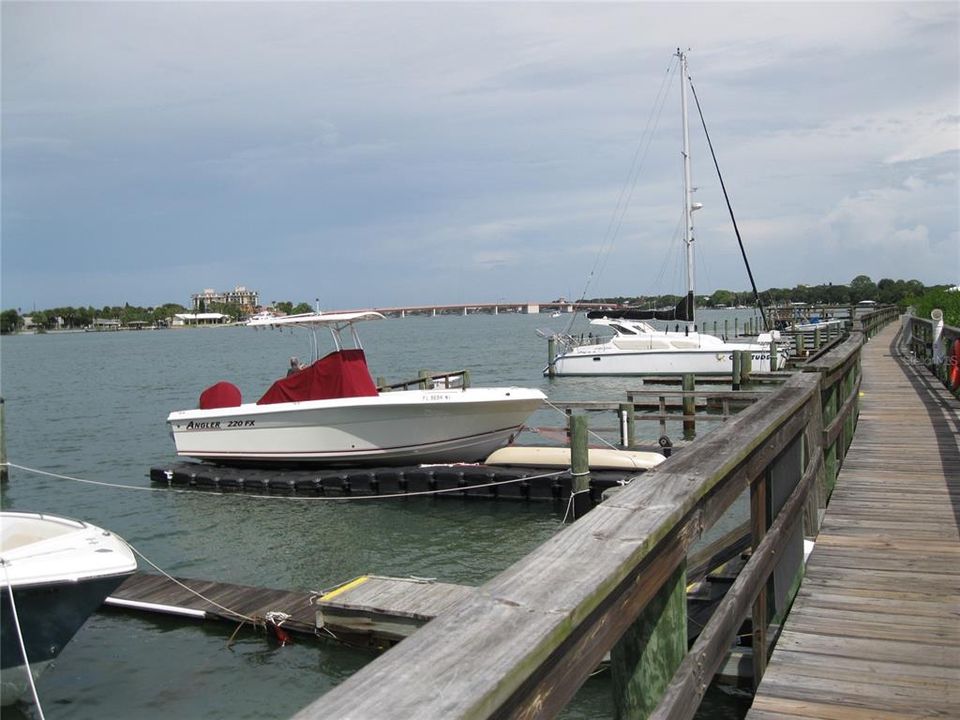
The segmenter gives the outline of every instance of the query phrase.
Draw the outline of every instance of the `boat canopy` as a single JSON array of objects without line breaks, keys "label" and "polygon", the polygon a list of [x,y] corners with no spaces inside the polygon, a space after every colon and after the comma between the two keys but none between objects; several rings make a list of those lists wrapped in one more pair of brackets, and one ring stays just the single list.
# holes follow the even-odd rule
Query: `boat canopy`
[{"label": "boat canopy", "polygon": [[359,311],[357,312],[331,313],[310,313],[273,317],[251,317],[246,324],[253,327],[295,326],[310,327],[320,327],[327,326],[339,329],[358,321],[380,319],[384,319],[383,314],[373,311]]},{"label": "boat canopy", "polygon": [[588,319],[604,319],[651,320],[693,322],[694,318],[692,293],[688,293],[673,309],[650,309],[626,308],[614,310],[592,311],[587,313]]},{"label": "boat canopy", "polygon": [[377,396],[378,391],[368,369],[363,350],[357,348],[340,350],[332,352],[300,371],[276,381],[256,403],[259,405],[352,397]]}]

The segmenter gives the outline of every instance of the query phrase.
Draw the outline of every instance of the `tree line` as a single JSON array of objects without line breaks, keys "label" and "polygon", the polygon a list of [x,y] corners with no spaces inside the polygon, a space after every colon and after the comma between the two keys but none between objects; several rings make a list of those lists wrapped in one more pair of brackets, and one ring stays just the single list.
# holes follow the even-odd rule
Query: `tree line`
[{"label": "tree line", "polygon": [[[875,283],[868,275],[858,275],[847,285],[838,284],[798,285],[793,288],[771,288],[760,292],[760,301],[767,307],[797,302],[813,305],[848,305],[867,300],[890,305],[926,307],[930,302],[944,304],[950,307],[960,302],[960,293],[948,293],[946,285],[926,286],[918,280],[896,280],[884,278]],[[30,312],[34,326],[44,329],[80,329],[92,326],[95,319],[118,320],[123,326],[138,322],[152,325],[162,325],[175,314],[189,312],[183,305],[168,303],[154,307],[137,307],[127,303],[122,306],[88,307],[59,307]],[[732,307],[753,305],[755,301],[751,291],[716,290],[712,295],[699,297],[697,301],[701,307]],[[588,299],[587,302],[650,307],[676,306],[682,296],[660,295],[656,296],[624,296]],[[16,332],[24,326],[24,316],[19,309],[9,309],[0,313],[0,333]],[[238,322],[246,314],[240,306],[232,304],[210,304],[203,308],[203,312],[219,312]],[[307,302],[281,301],[274,303],[274,309],[285,314],[309,313],[314,308]]]},{"label": "tree line", "polygon": [[[811,305],[843,306],[871,300],[880,304],[908,306],[929,291],[938,289],[945,290],[947,286],[926,286],[918,280],[896,280],[885,278],[876,283],[867,275],[858,275],[847,285],[840,284],[798,285],[792,288],[770,288],[759,293],[760,302],[766,307],[802,302]],[[697,303],[700,307],[717,308],[755,305],[755,299],[752,291],[718,290],[708,296],[698,296]],[[647,307],[669,307],[677,304],[682,298],[677,295],[659,295],[654,296],[595,298],[586,302],[609,303],[623,305],[637,305]]]},{"label": "tree line", "polygon": [[[16,332],[24,327],[26,317],[31,318],[32,325],[42,330],[63,329],[82,329],[92,327],[95,320],[117,321],[124,326],[140,323],[155,327],[164,326],[175,314],[192,312],[182,305],[174,303],[148,307],[133,306],[127,303],[122,306],[86,307],[57,307],[23,313],[22,309],[8,309],[0,313],[0,334]],[[205,303],[199,312],[220,313],[229,316],[234,321],[239,321],[247,315],[246,311],[236,304],[222,303]],[[288,300],[274,303],[274,308],[280,313],[291,314],[311,312],[312,308],[308,303],[302,302],[296,305]]]}]

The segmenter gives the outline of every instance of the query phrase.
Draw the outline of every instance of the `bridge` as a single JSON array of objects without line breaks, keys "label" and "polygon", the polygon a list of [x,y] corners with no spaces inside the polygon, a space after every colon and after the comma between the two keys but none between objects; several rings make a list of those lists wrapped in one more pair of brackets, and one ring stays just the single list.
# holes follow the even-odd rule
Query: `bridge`
[{"label": "bridge", "polygon": [[567,313],[611,308],[611,304],[564,301],[566,300],[544,302],[511,302],[501,301],[494,303],[472,303],[429,305],[417,305],[371,308],[377,312],[390,316],[404,317],[408,315],[425,315],[434,316],[446,314],[464,315],[482,313],[495,315],[503,313],[537,314],[545,311]]},{"label": "bridge", "polygon": [[[925,327],[912,325],[913,355],[900,344],[895,310],[884,309],[856,319],[853,332],[830,343],[762,399],[626,487],[303,710],[296,717],[461,718],[554,717],[609,654],[616,717],[690,719],[742,633],[750,640],[749,657],[756,692],[750,719],[960,717],[960,626],[957,622],[960,585],[960,447],[960,403],[922,366],[940,340],[925,341]],[[717,610],[691,646],[686,639],[687,558],[694,543],[744,495],[749,507],[749,558]],[[804,540],[816,542],[805,566]]]}]

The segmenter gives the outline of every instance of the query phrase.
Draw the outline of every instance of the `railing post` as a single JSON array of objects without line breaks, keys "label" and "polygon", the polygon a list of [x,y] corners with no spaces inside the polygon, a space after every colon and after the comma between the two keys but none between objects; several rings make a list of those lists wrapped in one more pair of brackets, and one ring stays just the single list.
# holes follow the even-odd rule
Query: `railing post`
[{"label": "railing post", "polygon": [[814,327],[814,350],[818,352],[821,347],[821,336],[820,327]]},{"label": "railing post", "polygon": [[[765,671],[767,660],[767,625],[768,621],[767,588],[769,583],[765,583],[759,592],[754,603],[752,613],[752,656],[754,688],[758,687]],[[751,524],[752,548],[758,547],[766,533],[768,525],[767,504],[767,479],[765,474],[752,483],[750,487]]]},{"label": "railing post", "polygon": [[422,369],[418,373],[419,382],[418,385],[419,389],[430,389],[433,384],[429,377],[432,373],[428,370]]},{"label": "railing post", "polygon": [[611,651],[611,674],[614,697],[614,718],[642,719],[648,717],[657,706],[663,693],[687,652],[686,564],[684,560],[674,571],[644,609],[637,620],[623,635]]},{"label": "railing post", "polygon": [[581,517],[590,509],[590,475],[589,468],[587,419],[584,415],[571,415],[569,419],[572,482],[571,487],[571,500],[574,519]]}]

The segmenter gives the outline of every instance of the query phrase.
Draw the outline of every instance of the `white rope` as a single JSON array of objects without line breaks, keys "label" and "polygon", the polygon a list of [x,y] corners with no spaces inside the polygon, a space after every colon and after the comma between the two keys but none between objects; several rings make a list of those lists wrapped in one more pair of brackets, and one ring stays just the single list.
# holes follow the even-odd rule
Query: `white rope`
[{"label": "white rope", "polygon": [[45,720],[45,718],[35,684],[21,629],[12,587],[7,570],[6,562],[0,559],[0,565],[3,569],[5,583],[6,583],[19,645],[22,655],[24,663],[24,667],[34,702],[41,720]]},{"label": "white rope", "polygon": [[[588,428],[587,430],[588,434],[592,436],[600,442],[612,449],[620,449],[613,443],[612,443]],[[561,408],[547,400],[544,401],[546,405],[556,410],[560,414],[567,418],[566,412]]]},{"label": "white rope", "polygon": [[255,625],[257,624],[257,620],[222,605],[205,596],[201,593],[192,589],[165,571],[149,559],[133,546],[127,543],[131,550],[139,557],[156,570],[163,576],[202,600],[240,619]]},{"label": "white rope", "polygon": [[[335,502],[405,498],[456,493],[466,490],[475,490],[559,476],[569,473],[569,469],[487,483],[466,485],[452,488],[401,493],[358,495],[327,496],[277,495],[262,495],[243,492],[236,493],[208,493],[217,496],[225,494],[244,498],[309,502],[314,501],[331,501]],[[8,467],[49,477],[89,484],[120,489],[145,490],[160,492],[186,493],[204,495],[203,491],[197,494],[196,490],[165,487],[160,488],[128,485],[89,480],[67,475],[45,471],[8,462]]]}]

